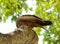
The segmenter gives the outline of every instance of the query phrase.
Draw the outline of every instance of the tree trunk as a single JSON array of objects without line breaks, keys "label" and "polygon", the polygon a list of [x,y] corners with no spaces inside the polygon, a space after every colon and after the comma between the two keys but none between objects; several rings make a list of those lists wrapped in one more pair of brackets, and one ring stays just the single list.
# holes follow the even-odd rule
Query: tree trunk
[{"label": "tree trunk", "polygon": [[38,44],[38,37],[34,31],[30,28],[20,29],[22,28],[17,28],[14,32],[6,34],[4,34],[0,33],[0,44]]}]

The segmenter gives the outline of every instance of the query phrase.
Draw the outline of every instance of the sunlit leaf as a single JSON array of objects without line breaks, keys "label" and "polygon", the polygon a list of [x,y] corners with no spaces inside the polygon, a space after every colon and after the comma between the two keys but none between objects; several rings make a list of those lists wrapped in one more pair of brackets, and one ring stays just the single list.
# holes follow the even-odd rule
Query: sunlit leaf
[{"label": "sunlit leaf", "polygon": [[60,2],[58,2],[55,7],[56,7],[58,12],[60,12]]},{"label": "sunlit leaf", "polygon": [[40,31],[41,31],[39,27],[35,28],[34,27],[34,31],[38,34],[36,35],[40,35]]}]

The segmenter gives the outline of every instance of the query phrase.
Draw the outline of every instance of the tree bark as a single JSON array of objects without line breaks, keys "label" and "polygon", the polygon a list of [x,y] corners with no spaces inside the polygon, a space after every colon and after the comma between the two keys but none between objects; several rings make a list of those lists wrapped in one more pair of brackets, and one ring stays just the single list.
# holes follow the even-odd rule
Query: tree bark
[{"label": "tree bark", "polygon": [[6,34],[4,34],[0,33],[0,44],[38,44],[38,37],[34,31],[33,32],[32,28],[17,28],[14,32]]}]

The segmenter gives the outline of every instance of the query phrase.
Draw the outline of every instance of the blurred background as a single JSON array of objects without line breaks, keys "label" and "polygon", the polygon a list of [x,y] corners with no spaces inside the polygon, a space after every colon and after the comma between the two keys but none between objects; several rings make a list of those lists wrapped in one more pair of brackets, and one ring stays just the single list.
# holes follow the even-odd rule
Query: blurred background
[{"label": "blurred background", "polygon": [[15,22],[17,17],[23,15],[28,14],[35,15],[45,20],[53,21],[52,22],[53,24],[49,26],[44,26],[45,29],[49,31],[45,31],[45,30],[38,27],[32,29],[37,33],[37,34],[39,38],[39,44],[60,44],[60,0],[0,0],[0,32],[4,34],[14,31],[15,28],[16,30],[16,26]]}]

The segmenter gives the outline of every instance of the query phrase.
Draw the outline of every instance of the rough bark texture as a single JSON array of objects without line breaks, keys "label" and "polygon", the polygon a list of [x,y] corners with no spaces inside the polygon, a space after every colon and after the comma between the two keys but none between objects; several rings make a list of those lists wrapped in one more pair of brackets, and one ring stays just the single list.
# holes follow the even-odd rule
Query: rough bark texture
[{"label": "rough bark texture", "polygon": [[32,29],[32,28],[25,26],[24,28],[24,26],[21,28],[17,28],[14,32],[6,34],[4,34],[0,33],[0,44],[38,44],[38,38],[36,34]]}]

